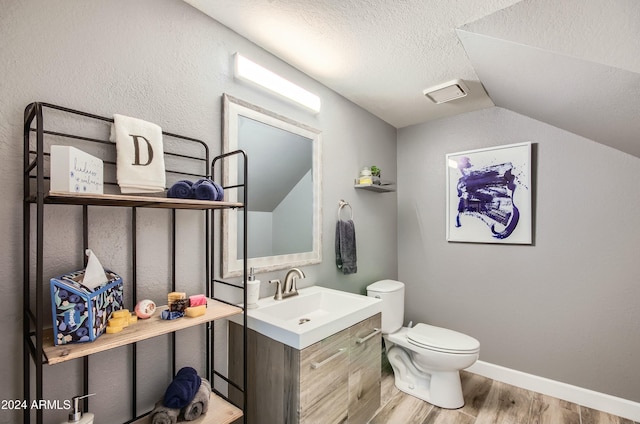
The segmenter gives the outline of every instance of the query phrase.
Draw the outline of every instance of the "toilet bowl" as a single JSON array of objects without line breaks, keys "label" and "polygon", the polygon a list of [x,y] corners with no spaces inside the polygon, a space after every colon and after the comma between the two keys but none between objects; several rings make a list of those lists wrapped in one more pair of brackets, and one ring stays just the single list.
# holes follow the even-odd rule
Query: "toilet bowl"
[{"label": "toilet bowl", "polygon": [[382,299],[382,332],[388,359],[394,371],[395,385],[399,390],[440,407],[448,409],[457,409],[464,405],[459,371],[472,365],[478,360],[480,344],[476,339],[455,331],[421,323],[411,328],[402,326],[404,315],[404,283],[392,280],[382,280],[367,286],[367,295]]}]

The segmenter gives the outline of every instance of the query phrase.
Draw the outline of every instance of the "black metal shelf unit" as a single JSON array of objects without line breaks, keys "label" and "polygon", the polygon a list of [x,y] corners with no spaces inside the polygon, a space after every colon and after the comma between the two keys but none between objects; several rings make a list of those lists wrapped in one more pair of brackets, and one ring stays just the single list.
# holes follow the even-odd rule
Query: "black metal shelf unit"
[{"label": "black metal shelf unit", "polygon": [[[48,287],[45,271],[44,235],[47,230],[44,223],[45,208],[50,204],[64,204],[82,208],[82,249],[78,248],[78,252],[84,252],[89,246],[89,209],[95,206],[123,207],[131,209],[130,236],[131,249],[130,266],[130,280],[125,283],[131,287],[131,299],[126,302],[132,310],[137,296],[138,262],[136,234],[139,208],[158,208],[169,209],[171,228],[171,274],[168,278],[172,291],[176,290],[176,260],[179,254],[176,244],[176,211],[185,209],[200,210],[206,229],[203,245],[205,262],[205,292],[216,304],[212,317],[202,325],[207,348],[205,354],[206,376],[213,383],[216,376],[242,393],[242,405],[235,405],[225,394],[215,391],[217,406],[228,406],[235,414],[227,412],[232,422],[246,410],[246,376],[242,382],[231,381],[215,368],[213,353],[214,329],[213,320],[237,313],[242,313],[246,329],[247,318],[245,309],[215,295],[215,284],[225,284],[241,290],[246,305],[246,293],[244,286],[216,279],[213,241],[215,237],[215,212],[224,209],[244,209],[247,201],[246,190],[247,157],[243,151],[229,152],[210,160],[208,147],[203,141],[163,131],[164,155],[168,185],[180,179],[213,178],[216,165],[231,157],[242,157],[245,178],[242,184],[224,188],[229,190],[241,188],[242,202],[215,202],[166,199],[162,197],[119,195],[115,176],[116,156],[115,143],[107,139],[113,119],[47,103],[35,102],[25,107],[24,126],[23,278],[23,335],[24,399],[30,405],[32,400],[44,400],[44,384],[43,371],[44,365],[60,362],[64,352],[53,360],[57,347],[53,347],[46,327],[51,324],[45,317]],[[105,196],[87,196],[49,192],[50,168],[50,145],[66,145],[76,147],[103,160]],[[133,365],[131,375],[131,422],[146,422],[149,411],[138,413],[138,382],[136,341],[122,343],[131,346],[130,352]],[[100,391],[90,387],[90,356],[93,352],[89,348],[88,353],[81,352],[76,355],[83,363],[83,393]],[[25,409],[23,419],[25,424],[30,423],[34,415],[37,423],[44,423],[43,409],[32,411]],[[176,354],[175,333],[170,331],[172,343],[172,375],[176,372]],[[245,330],[243,361],[246,375],[246,334]],[[147,338],[158,335],[152,325],[150,331],[143,336]],[[246,213],[245,217],[244,246],[246,259]],[[245,258],[244,265],[244,282],[247,276],[247,262]],[[84,398],[84,410],[88,410],[89,398]],[[82,263],[86,265],[86,257],[82,255]],[[108,342],[102,350],[110,349]]]}]

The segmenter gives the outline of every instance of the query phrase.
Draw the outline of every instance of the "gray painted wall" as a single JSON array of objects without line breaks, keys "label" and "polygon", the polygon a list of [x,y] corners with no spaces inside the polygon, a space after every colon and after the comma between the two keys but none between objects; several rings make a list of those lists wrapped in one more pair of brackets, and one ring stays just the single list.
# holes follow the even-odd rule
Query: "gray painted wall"
[{"label": "gray painted wall", "polygon": [[[0,324],[4,330],[0,351],[0,399],[22,399],[22,317],[21,313],[22,271],[22,124],[24,106],[33,101],[45,101],[108,116],[117,112],[153,121],[169,131],[204,139],[214,154],[221,152],[221,96],[224,92],[323,130],[323,264],[303,268],[308,278],[299,282],[301,287],[314,283],[360,293],[368,283],[377,279],[397,277],[396,247],[396,195],[354,191],[353,180],[363,165],[378,164],[389,179],[396,175],[395,129],[179,0],[156,0],[89,2],[79,0],[51,1],[0,1],[0,57],[0,185],[4,188],[0,211],[0,238],[3,242],[0,266],[3,277],[0,293],[5,300]],[[125,388],[130,367],[126,347],[92,356],[90,388],[100,394],[89,403],[99,422],[126,421],[131,399]],[[316,116],[232,79],[232,55],[238,50],[303,87],[322,96],[323,111]],[[143,211],[139,212],[141,277],[140,295],[162,301],[167,288],[169,237],[164,231],[169,220],[166,211]],[[79,212],[56,206],[47,214],[47,254],[52,260],[45,269],[46,276],[53,276],[81,265]],[[91,214],[90,243],[103,262],[127,278],[130,249],[125,237],[130,212],[96,208]],[[142,388],[139,398],[140,413],[151,408],[171,379],[164,361],[169,351],[167,339],[162,337],[140,344]],[[333,248],[336,213],[340,198],[349,201],[355,210],[360,272],[345,277],[335,269]],[[186,254],[181,256],[179,282],[188,292],[203,291],[193,282],[203,280],[198,270],[204,259],[202,253],[192,248],[203,238],[201,225],[194,223],[193,215],[187,212],[177,217],[186,228],[177,241]],[[75,361],[46,368],[45,399],[66,399],[81,393],[80,362]],[[178,344],[186,347],[177,364],[201,366],[202,343],[198,340],[198,331],[185,330],[178,335]],[[1,410],[0,423],[17,423],[22,414]],[[46,423],[66,420],[66,411],[46,411]],[[263,281],[284,276],[284,272],[257,275]],[[263,283],[263,297],[274,290]]]},{"label": "gray painted wall", "polygon": [[[640,160],[632,156],[504,109],[492,108],[398,130],[398,258],[399,278],[407,284],[405,320],[430,323],[464,332],[481,341],[480,360],[635,401],[640,401],[640,348],[638,306],[640,295],[637,266],[640,249],[640,195],[636,186],[640,176]],[[534,242],[532,246],[447,243],[445,229],[445,154],[524,141],[534,142]]]}]

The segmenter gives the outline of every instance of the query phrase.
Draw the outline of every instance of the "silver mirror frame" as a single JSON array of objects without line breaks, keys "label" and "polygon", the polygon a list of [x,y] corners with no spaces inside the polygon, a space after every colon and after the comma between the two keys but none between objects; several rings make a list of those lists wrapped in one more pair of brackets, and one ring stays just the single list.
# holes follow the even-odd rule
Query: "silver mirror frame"
[{"label": "silver mirror frame", "polygon": [[[223,144],[222,148],[224,153],[238,149],[238,116],[243,116],[302,136],[312,140],[313,161],[312,166],[313,194],[313,251],[248,259],[249,266],[254,268],[255,273],[267,272],[301,266],[315,264],[322,262],[322,209],[321,151],[321,131],[242,100],[233,97],[225,93],[223,97]],[[222,216],[222,247],[221,251],[222,271],[223,278],[243,276],[243,260],[238,257],[238,242],[237,235],[238,215],[236,211],[224,210]],[[230,159],[224,166],[222,176],[224,186],[228,186],[238,183],[231,178],[236,178],[238,167],[237,159]],[[225,201],[237,201],[237,190],[229,190],[225,195]],[[251,158],[248,154],[248,163],[251,168]],[[250,206],[251,199],[246,199]]]}]

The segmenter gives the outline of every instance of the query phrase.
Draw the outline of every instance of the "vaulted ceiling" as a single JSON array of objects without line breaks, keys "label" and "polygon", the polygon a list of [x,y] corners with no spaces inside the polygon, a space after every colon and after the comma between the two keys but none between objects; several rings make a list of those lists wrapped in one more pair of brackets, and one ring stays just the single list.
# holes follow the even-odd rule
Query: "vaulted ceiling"
[{"label": "vaulted ceiling", "polygon": [[[503,0],[463,1],[407,0],[185,0],[226,26],[394,126],[398,128],[496,105],[530,117],[640,157],[640,4],[638,0]],[[424,89],[458,78],[464,80],[471,92],[466,97],[438,105],[430,102],[422,93]]]}]

